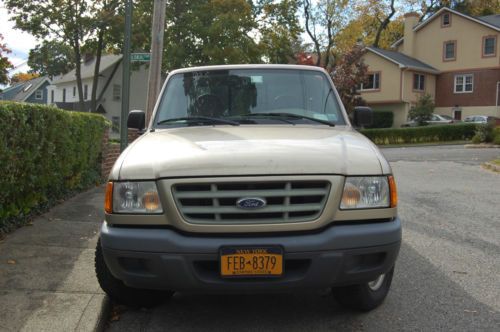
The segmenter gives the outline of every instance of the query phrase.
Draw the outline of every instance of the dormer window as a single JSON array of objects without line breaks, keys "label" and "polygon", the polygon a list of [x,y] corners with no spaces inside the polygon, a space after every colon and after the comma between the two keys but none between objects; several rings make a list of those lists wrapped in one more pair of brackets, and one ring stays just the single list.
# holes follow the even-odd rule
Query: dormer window
[{"label": "dormer window", "polygon": [[441,17],[441,27],[449,27],[451,24],[451,14],[449,13],[444,13]]}]

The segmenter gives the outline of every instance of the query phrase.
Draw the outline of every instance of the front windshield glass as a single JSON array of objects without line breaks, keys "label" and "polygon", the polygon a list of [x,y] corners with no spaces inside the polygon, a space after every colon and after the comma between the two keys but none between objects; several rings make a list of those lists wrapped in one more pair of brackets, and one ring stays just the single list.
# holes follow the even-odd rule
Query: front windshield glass
[{"label": "front windshield glass", "polygon": [[[330,123],[344,126],[345,121],[335,94],[326,75],[316,71],[290,69],[242,69],[240,70],[217,70],[201,71],[175,74],[169,80],[155,118],[155,126],[162,127],[185,125],[192,125],[192,118],[206,121],[210,119],[223,119],[240,124],[319,124]],[[200,125],[215,125],[225,124],[220,122],[207,122]]]}]

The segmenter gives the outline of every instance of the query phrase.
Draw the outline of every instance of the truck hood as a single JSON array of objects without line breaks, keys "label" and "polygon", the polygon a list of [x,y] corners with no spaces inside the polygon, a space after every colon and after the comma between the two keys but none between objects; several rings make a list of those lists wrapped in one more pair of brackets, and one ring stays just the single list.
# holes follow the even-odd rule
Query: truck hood
[{"label": "truck hood", "polygon": [[127,148],[117,161],[110,175],[111,180],[123,179],[127,180],[152,179],[172,177],[261,175],[271,175],[294,174],[300,175],[321,174],[365,175],[387,174],[391,172],[389,166],[379,151],[367,138],[348,127],[304,126],[270,126],[243,125],[239,126],[223,126],[178,128],[146,133]]}]

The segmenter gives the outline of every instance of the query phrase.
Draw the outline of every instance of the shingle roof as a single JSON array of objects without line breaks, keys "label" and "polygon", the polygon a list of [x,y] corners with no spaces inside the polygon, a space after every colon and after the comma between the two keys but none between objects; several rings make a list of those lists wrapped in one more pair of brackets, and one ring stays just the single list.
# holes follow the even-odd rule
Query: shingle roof
[{"label": "shingle roof", "polygon": [[496,15],[491,15],[478,17],[476,18],[487,23],[491,25],[493,25],[500,28],[500,14],[494,14]]},{"label": "shingle roof", "polygon": [[25,82],[19,83],[3,91],[3,93],[8,92],[8,90],[15,89],[13,88],[20,90],[12,97],[8,100],[19,101],[24,101],[36,91],[41,85],[47,81],[49,81],[48,77],[44,76],[45,77],[39,77]]},{"label": "shingle roof", "polygon": [[383,57],[390,61],[391,61],[404,68],[414,69],[434,73],[439,73],[439,70],[421,61],[411,57],[399,52],[382,49],[374,47],[367,47],[367,49],[378,55]]},{"label": "shingle roof", "polygon": [[[117,62],[121,60],[122,56],[120,55],[103,55],[101,58],[100,69],[100,73],[101,73],[113,65]],[[95,58],[90,61],[81,64],[81,75],[82,79],[91,78],[94,76]],[[76,81],[76,70],[74,69],[69,72],[61,76],[54,78],[53,84],[58,85],[56,84],[62,83]]]}]

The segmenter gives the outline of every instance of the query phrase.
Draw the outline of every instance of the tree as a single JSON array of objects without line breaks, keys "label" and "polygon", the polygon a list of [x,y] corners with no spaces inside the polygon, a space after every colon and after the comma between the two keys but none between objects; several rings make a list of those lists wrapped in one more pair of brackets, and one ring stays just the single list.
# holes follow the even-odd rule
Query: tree
[{"label": "tree", "polygon": [[2,44],[2,42],[4,38],[2,34],[0,34],[0,84],[6,84],[9,82],[8,73],[9,69],[13,68],[13,66],[6,55],[12,52],[11,51],[3,42]]},{"label": "tree", "polygon": [[82,45],[89,36],[91,32],[90,24],[91,18],[88,8],[88,2],[84,0],[34,0],[30,1],[20,0],[5,0],[5,4],[15,22],[17,28],[30,33],[34,36],[40,39],[47,39],[56,40],[60,42],[67,42],[72,49],[74,58],[73,63],[75,70],[79,100],[79,111],[85,111],[83,89],[81,75]]},{"label": "tree", "polygon": [[379,47],[379,44],[382,32],[386,29],[390,22],[396,11],[394,6],[395,0],[391,0],[390,5],[390,13],[382,20],[378,19],[379,21],[379,25],[373,45],[375,47]]},{"label": "tree", "polygon": [[338,92],[345,107],[348,112],[352,112],[355,106],[362,105],[363,101],[359,94],[358,89],[361,83],[365,83],[368,68],[362,58],[365,51],[363,47],[359,45],[356,45],[349,51],[339,58],[334,67],[331,73],[332,80],[333,80]]},{"label": "tree", "polygon": [[298,53],[302,51],[296,47],[301,44],[300,34],[302,31],[297,15],[300,4],[298,0],[285,0],[277,2],[272,0],[263,0],[259,5],[255,14],[260,35],[260,39],[259,46],[266,61],[272,63],[287,63],[294,62]]},{"label": "tree", "polygon": [[16,73],[11,77],[10,82],[11,84],[15,84],[28,81],[33,79],[39,77],[39,75],[35,73]]},{"label": "tree", "polygon": [[48,76],[51,78],[68,72],[75,67],[73,61],[74,57],[72,48],[65,43],[54,40],[52,41],[44,41],[29,52],[28,64],[30,67],[32,73],[36,73],[42,76]]},{"label": "tree", "polygon": [[431,94],[423,94],[418,100],[415,106],[410,109],[409,114],[409,119],[415,121],[419,125],[425,125],[431,119],[435,106]]},{"label": "tree", "polygon": [[474,16],[478,16],[498,14],[500,11],[500,1],[484,0],[422,0],[424,1],[416,0],[407,0],[407,3],[411,6],[417,8],[422,14],[419,21],[423,21],[442,8],[447,7],[468,15]]},{"label": "tree", "polygon": [[347,8],[348,4],[348,0],[320,0],[316,2],[309,0],[304,0],[303,7],[305,23],[305,29],[314,45],[314,50],[317,56],[316,65],[326,68],[330,68],[330,58],[333,56],[332,51],[335,42],[334,37],[345,25],[348,19],[348,13]]}]

